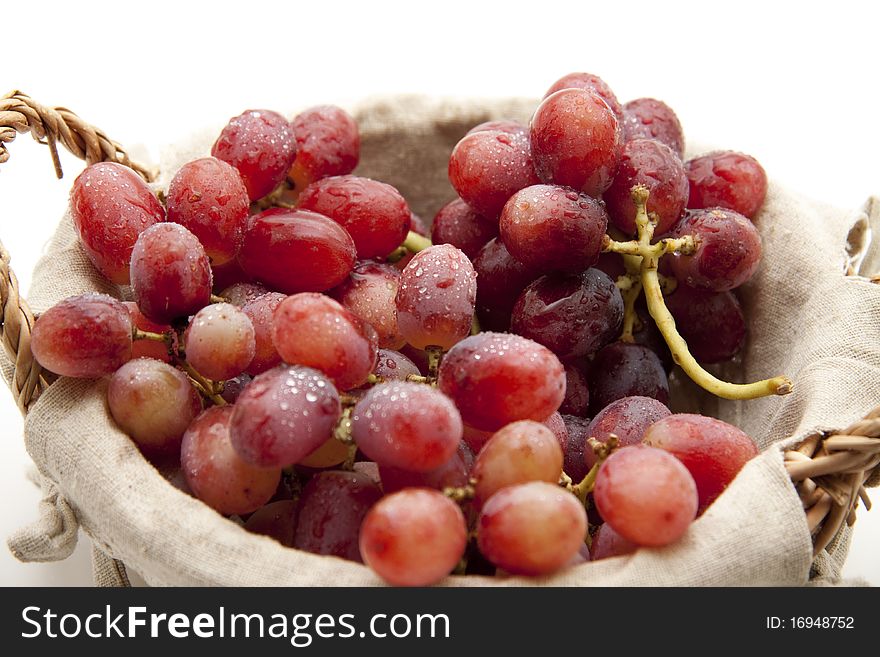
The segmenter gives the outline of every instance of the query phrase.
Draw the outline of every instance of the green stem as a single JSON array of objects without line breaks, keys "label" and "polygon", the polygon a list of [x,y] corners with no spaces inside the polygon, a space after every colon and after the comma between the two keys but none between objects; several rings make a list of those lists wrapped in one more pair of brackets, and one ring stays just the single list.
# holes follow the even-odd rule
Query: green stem
[{"label": "green stem", "polygon": [[402,245],[409,251],[415,253],[422,251],[431,246],[432,244],[431,240],[413,231],[409,231],[407,236]]}]

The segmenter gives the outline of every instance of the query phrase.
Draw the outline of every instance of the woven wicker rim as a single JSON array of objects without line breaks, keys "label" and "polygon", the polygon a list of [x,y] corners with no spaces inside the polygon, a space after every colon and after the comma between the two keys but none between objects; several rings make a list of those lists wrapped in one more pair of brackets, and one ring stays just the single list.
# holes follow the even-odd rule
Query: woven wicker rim
[{"label": "woven wicker rim", "polygon": [[[801,500],[814,545],[814,555],[818,555],[836,536],[845,523],[851,526],[855,520],[855,510],[860,499],[867,510],[872,507],[864,487],[880,464],[880,405],[866,414],[864,418],[841,431],[818,433],[809,436],[797,447],[785,452],[785,466]],[[43,106],[19,91],[13,91],[0,99],[0,165],[9,159],[6,143],[12,142],[18,134],[30,133],[36,141],[49,147],[57,178],[63,177],[56,146],[59,142],[72,154],[90,164],[103,161],[117,162],[130,167],[149,182],[154,178],[154,172],[132,161],[119,144],[66,108]],[[10,266],[10,255],[0,241],[0,303],[2,310],[0,341],[14,368],[9,387],[20,410],[24,415],[55,377],[44,371],[31,354],[30,337],[35,317],[20,294],[18,282]]]}]

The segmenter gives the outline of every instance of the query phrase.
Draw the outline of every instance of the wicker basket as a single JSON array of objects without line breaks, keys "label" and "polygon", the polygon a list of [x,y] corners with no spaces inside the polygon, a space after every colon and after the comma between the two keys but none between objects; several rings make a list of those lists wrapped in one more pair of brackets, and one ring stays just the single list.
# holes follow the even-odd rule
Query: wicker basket
[{"label": "wicker basket", "polygon": [[[877,468],[880,461],[880,411],[880,407],[868,410],[864,418],[840,430],[810,433],[797,446],[784,450],[785,469],[801,501],[807,527],[812,537],[814,558],[841,535],[842,529],[853,524],[859,499],[870,509],[864,486],[877,482]],[[57,175],[61,176],[56,147],[56,142],[87,163],[114,161],[129,165],[149,182],[155,177],[153,172],[132,162],[122,147],[66,109],[44,107],[18,91],[0,99],[0,164],[9,159],[4,144],[13,140],[17,134],[30,132],[35,139],[49,146]],[[30,334],[34,319],[26,301],[20,296],[17,280],[10,267],[10,256],[0,243],[0,302],[2,306],[2,343],[11,367],[7,368],[8,381],[17,405],[26,416],[43,392],[53,383],[52,375],[42,370],[30,352]],[[43,486],[47,489],[49,512],[58,527],[50,542],[69,543],[71,532],[76,533],[76,492],[60,490],[46,475]],[[123,563],[107,555],[117,552],[112,541],[92,524],[86,528],[95,540],[96,579],[100,584],[121,585],[128,583]],[[393,142],[384,131],[382,111],[372,111],[368,131],[376,138],[375,158],[393,158],[387,147]],[[419,199],[414,208],[418,212],[430,212],[439,205],[435,187],[405,189],[407,197]],[[47,559],[65,556],[65,550],[32,544],[28,555],[14,539],[16,556],[23,559]],[[460,137],[461,127],[457,121],[433,117],[445,141],[453,143]],[[333,569],[325,570],[322,565],[304,584],[321,584]],[[507,108],[513,114],[522,114],[523,103],[512,101]],[[203,582],[204,578],[184,576],[179,583]],[[142,461],[136,450],[130,450],[125,457]],[[173,576],[155,578],[160,583],[174,582]],[[488,113],[483,117],[471,115],[469,120],[495,118]],[[484,578],[471,578],[474,583],[488,583]],[[69,384],[74,395],[83,388]],[[345,583],[348,579],[344,576],[333,583]],[[315,557],[322,562],[336,560]],[[214,522],[226,523],[218,516]]]}]

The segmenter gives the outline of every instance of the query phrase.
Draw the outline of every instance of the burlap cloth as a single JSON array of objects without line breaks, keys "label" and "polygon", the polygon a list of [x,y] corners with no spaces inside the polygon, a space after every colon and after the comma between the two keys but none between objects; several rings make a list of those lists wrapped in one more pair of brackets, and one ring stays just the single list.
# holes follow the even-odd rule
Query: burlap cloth
[{"label": "burlap cloth", "polygon": [[[689,404],[738,425],[758,441],[763,450],[678,543],[663,549],[643,549],[630,556],[584,564],[543,579],[451,577],[443,582],[451,586],[560,585],[799,585],[837,582],[846,552],[850,530],[845,530],[814,562],[804,511],[785,470],[780,448],[815,430],[838,429],[852,423],[880,401],[880,287],[859,276],[844,276],[847,261],[866,273],[880,271],[880,247],[869,243],[870,225],[880,229],[880,201],[872,198],[862,210],[846,211],[814,203],[771,183],[767,201],[756,221],[765,247],[762,267],[742,295],[751,335],[742,359],[723,368],[723,375],[738,382],[785,373],[796,381],[793,395],[746,402],[730,402],[698,397]],[[73,550],[79,525],[95,544],[96,581],[100,584],[126,584],[119,559],[153,585],[379,585],[382,581],[363,565],[284,548],[268,538],[252,535],[167,483],[113,424],[105,403],[105,381],[61,379],[50,387],[32,409],[25,423],[26,448],[39,469],[45,494],[38,521],[9,538],[9,547],[22,561],[63,559]],[[419,215],[429,218],[454,194],[446,179],[447,156],[458,139],[474,124],[494,118],[528,118],[536,102],[523,100],[476,102],[405,97],[367,102],[355,111],[362,133],[362,160],[358,172],[397,185]],[[35,271],[29,300],[34,311],[41,312],[62,298],[89,290],[123,294],[96,275],[78,244],[67,214]],[[164,153],[160,186],[187,160],[207,154],[218,128]]]}]

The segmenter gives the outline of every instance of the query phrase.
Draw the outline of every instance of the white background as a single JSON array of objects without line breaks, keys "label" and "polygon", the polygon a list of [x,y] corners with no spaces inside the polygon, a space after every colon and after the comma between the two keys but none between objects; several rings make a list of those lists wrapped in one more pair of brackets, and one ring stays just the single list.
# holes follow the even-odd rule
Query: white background
[{"label": "white background", "polygon": [[[875,2],[778,3],[760,2],[692,3],[649,2],[397,2],[150,2],[133,3],[40,3],[40,14],[27,10],[4,26],[0,44],[0,94],[18,88],[43,104],[67,106],[125,145],[145,144],[155,160],[161,147],[205,125],[219,125],[246,108],[263,107],[287,111],[319,103],[343,103],[374,94],[409,92],[469,96],[540,96],[555,79],[571,71],[586,70],[603,76],[622,101],[642,96],[660,97],[676,110],[688,136],[756,155],[772,177],[799,191],[842,207],[855,209],[880,188],[877,36],[880,14]],[[81,167],[72,157],[64,156],[65,179],[55,182],[47,150],[23,135],[10,145],[11,161],[0,168],[0,234],[25,291],[33,265],[65,206],[70,183]],[[0,398],[0,538],[35,518],[38,495],[23,475],[29,460],[22,446],[20,415],[6,392]],[[91,584],[85,539],[72,559],[59,564],[21,565],[0,546],[0,583],[8,585]],[[861,512],[846,573],[880,585],[880,510]]]}]

